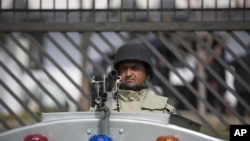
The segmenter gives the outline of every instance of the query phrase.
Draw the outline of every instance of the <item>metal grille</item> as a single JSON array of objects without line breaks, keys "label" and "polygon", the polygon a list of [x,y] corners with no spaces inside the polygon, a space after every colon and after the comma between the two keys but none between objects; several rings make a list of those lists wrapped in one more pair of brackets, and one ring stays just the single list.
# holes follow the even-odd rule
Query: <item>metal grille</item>
[{"label": "metal grille", "polygon": [[26,22],[38,22],[53,23],[62,22],[66,23],[83,22],[126,22],[128,19],[132,21],[137,22],[143,19],[148,21],[155,22],[189,21],[235,21],[248,21],[249,19],[248,12],[249,14],[250,3],[246,0],[225,0],[221,1],[215,0],[208,1],[204,0],[147,0],[144,1],[140,0],[116,0],[118,1],[112,0],[23,0],[19,1],[15,0],[1,0],[1,13],[6,20],[5,22],[15,23]]},{"label": "metal grille", "polygon": [[[89,108],[90,92],[89,84],[92,76],[101,77],[112,64],[112,58],[117,48],[127,41],[133,40],[145,45],[152,54],[152,59],[154,63],[154,77],[148,84],[151,90],[157,94],[169,97],[169,102],[176,106],[178,114],[189,116],[191,112],[191,118],[207,126],[214,136],[222,136],[213,122],[218,121],[221,127],[228,129],[229,125],[235,123],[246,124],[250,121],[241,113],[249,111],[249,97],[240,94],[250,94],[250,81],[248,77],[250,72],[249,57],[243,57],[250,54],[249,42],[250,36],[249,11],[250,3],[246,0],[226,0],[222,1],[188,0],[105,0],[0,0],[0,31],[1,85],[0,89],[1,97],[0,113],[1,131],[39,122],[39,112],[76,111],[85,111]],[[241,112],[234,106],[237,102],[242,104],[240,108],[246,110]],[[244,93],[235,89],[240,88]],[[210,114],[215,121],[210,119]],[[229,120],[232,116],[234,120]]]}]

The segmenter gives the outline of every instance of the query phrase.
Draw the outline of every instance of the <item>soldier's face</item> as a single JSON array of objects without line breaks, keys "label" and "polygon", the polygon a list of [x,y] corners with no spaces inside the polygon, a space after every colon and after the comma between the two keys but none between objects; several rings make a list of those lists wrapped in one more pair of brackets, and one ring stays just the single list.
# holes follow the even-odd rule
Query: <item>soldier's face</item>
[{"label": "soldier's face", "polygon": [[144,64],[140,61],[131,60],[127,61],[124,61],[119,64],[119,66],[118,70],[121,77],[121,83],[129,85],[142,85],[145,81],[147,77],[146,70]]}]

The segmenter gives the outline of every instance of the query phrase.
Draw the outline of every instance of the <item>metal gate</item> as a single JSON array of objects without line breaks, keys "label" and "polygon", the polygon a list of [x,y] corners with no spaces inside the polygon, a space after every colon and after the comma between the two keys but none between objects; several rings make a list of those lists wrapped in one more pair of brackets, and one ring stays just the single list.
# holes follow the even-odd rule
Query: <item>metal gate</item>
[{"label": "metal gate", "polygon": [[229,126],[231,124],[246,124],[250,122],[248,118],[250,100],[249,96],[250,90],[250,67],[249,63],[250,45],[250,2],[246,0],[11,0],[0,0],[0,49],[1,67],[0,71],[1,81],[0,92],[1,96],[0,115],[0,127],[2,131],[39,122],[39,112],[80,111],[88,111],[91,91],[89,87],[90,81],[93,76],[100,77],[107,72],[112,64],[112,57],[119,46],[128,41],[132,40],[145,45],[152,54],[152,58],[155,66],[153,79],[148,83],[150,90],[157,94],[166,96],[170,98],[169,102],[177,108],[177,113],[191,118],[207,126],[211,135],[227,138]]}]

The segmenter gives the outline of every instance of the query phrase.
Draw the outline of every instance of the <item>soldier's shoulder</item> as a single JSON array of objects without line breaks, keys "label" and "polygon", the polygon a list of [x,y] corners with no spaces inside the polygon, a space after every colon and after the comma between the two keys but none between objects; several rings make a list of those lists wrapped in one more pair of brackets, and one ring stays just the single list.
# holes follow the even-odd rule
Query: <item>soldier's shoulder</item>
[{"label": "soldier's shoulder", "polygon": [[145,99],[144,104],[143,102],[143,107],[153,109],[162,109],[166,106],[168,99],[169,98],[157,95],[148,94]]},{"label": "soldier's shoulder", "polygon": [[151,110],[160,110],[167,111],[167,113],[175,113],[175,109],[174,106],[173,106],[169,104],[168,103],[168,97],[165,97],[157,95],[148,94],[146,97],[145,101],[142,106],[144,108]]}]

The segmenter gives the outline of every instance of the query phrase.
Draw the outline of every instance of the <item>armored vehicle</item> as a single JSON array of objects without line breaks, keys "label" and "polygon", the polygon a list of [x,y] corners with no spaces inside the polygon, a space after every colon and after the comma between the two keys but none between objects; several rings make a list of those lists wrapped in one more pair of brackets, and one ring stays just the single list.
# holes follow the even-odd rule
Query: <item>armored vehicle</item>
[{"label": "armored vehicle", "polygon": [[[216,138],[199,132],[201,126],[198,124],[189,120],[178,115],[172,114],[162,114],[140,113],[111,113],[109,117],[105,117],[104,112],[64,112],[60,113],[42,113],[42,122],[31,125],[14,129],[4,132],[0,136],[0,140],[3,141],[222,141],[222,139]],[[108,122],[104,121],[108,119]]]}]

